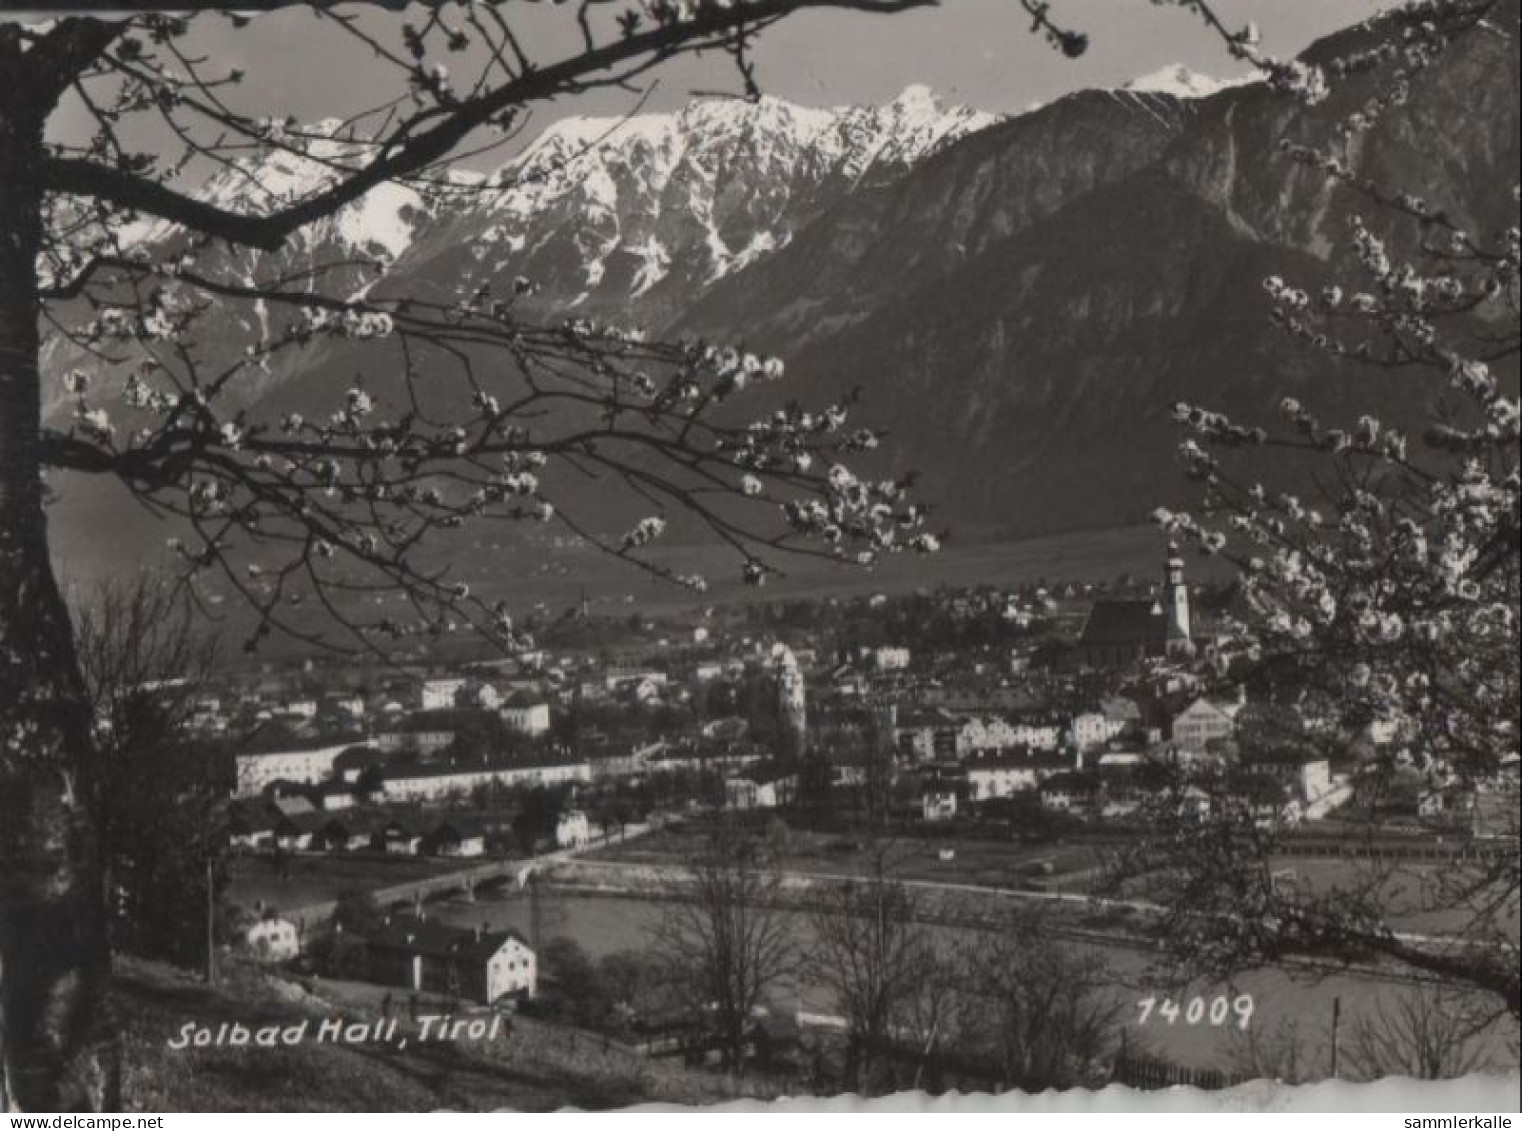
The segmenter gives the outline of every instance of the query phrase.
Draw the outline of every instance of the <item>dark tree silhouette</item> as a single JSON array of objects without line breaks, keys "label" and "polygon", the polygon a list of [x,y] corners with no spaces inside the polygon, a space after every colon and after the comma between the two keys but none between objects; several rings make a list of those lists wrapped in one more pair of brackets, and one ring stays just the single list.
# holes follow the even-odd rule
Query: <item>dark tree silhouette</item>
[{"label": "dark tree silhouette", "polygon": [[897,877],[900,856],[907,850],[902,844],[884,839],[871,841],[866,850],[866,875],[846,882],[823,896],[826,906],[810,917],[816,944],[810,949],[804,969],[833,995],[836,1010],[846,1019],[848,1043],[844,1085],[864,1095],[879,1094],[896,1086],[886,1052],[912,1024],[925,985],[939,961],[928,929],[920,922],[914,894]]},{"label": "dark tree silhouette", "polygon": [[720,825],[686,873],[671,885],[670,906],[656,928],[653,941],[674,982],[684,988],[688,1011],[718,1041],[726,1066],[738,1076],[745,1072],[745,1052],[759,1006],[797,966],[798,949],[794,926],[779,908],[781,877],[764,858],[757,842],[727,825]]},{"label": "dark tree silhouette", "polygon": [[[1359,162],[1369,135],[1437,59],[1461,44],[1515,70],[1518,6],[1506,0],[1437,0],[1397,8],[1323,68],[1301,94],[1353,107],[1330,136],[1316,144],[1283,142],[1286,163],[1298,175],[1325,178],[1330,211],[1348,224],[1349,240],[1319,280],[1264,279],[1271,316],[1294,340],[1337,361],[1349,382],[1370,374],[1430,391],[1426,417],[1415,426],[1366,414],[1348,422],[1324,420],[1314,405],[1286,398],[1277,427],[1232,421],[1202,406],[1178,405],[1184,466],[1206,493],[1199,515],[1158,511],[1155,520],[1174,537],[1231,561],[1240,574],[1240,598],[1201,674],[1209,684],[1249,684],[1262,703],[1244,742],[1348,764],[1347,817],[1362,840],[1380,836],[1385,798],[1409,788],[1435,804],[1453,796],[1474,804],[1476,838],[1424,887],[1419,908],[1450,925],[1428,938],[1401,928],[1402,916],[1418,909],[1397,896],[1415,871],[1401,860],[1349,862],[1340,881],[1315,884],[1277,879],[1269,855],[1281,849],[1283,828],[1222,795],[1206,819],[1169,823],[1171,837],[1141,850],[1164,876],[1155,894],[1170,907],[1165,934],[1182,965],[1216,977],[1299,953],[1347,963],[1377,959],[1486,994],[1499,1013],[1522,1016],[1516,925],[1522,893],[1516,764],[1522,618],[1519,614],[1518,466],[1519,236],[1514,217],[1519,170],[1501,167],[1479,189],[1513,218],[1500,232],[1466,232],[1444,202],[1426,200]],[[1285,488],[1290,472],[1314,469],[1319,492]]]},{"label": "dark tree silhouette", "polygon": [[[507,609],[471,596],[468,581],[419,565],[415,548],[464,522],[554,520],[616,555],[666,576],[644,553],[673,507],[737,550],[751,581],[768,576],[763,554],[829,535],[844,553],[868,553],[891,532],[920,522],[899,488],[866,484],[839,462],[857,442],[844,427],[845,407],[785,413],[759,432],[713,422],[711,410],[751,381],[780,375],[780,364],[733,351],[650,343],[634,332],[584,324],[527,325],[508,296],[381,297],[385,288],[353,286],[355,265],[317,264],[297,276],[278,268],[250,278],[217,269],[210,251],[223,246],[278,250],[306,225],[331,216],[382,183],[404,181],[423,194],[451,192],[442,164],[470,148],[502,141],[535,102],[625,85],[675,57],[703,49],[730,52],[749,91],[753,37],[800,8],[829,6],[886,14],[915,6],[913,0],[756,0],[735,5],[579,5],[580,42],[562,59],[532,60],[502,9],[420,10],[415,24],[395,18],[382,34],[354,14],[316,5],[311,14],[370,48],[376,61],[376,110],[323,128],[260,118],[237,109],[239,75],[186,45],[194,20],[175,14],[0,24],[0,647],[0,961],[5,1105],[42,1110],[119,1107],[119,1079],[105,1003],[109,964],[98,819],[102,771],[68,613],[52,572],[44,510],[44,469],[115,476],[146,503],[183,520],[182,581],[218,572],[256,613],[250,647],[277,629],[330,647],[335,623],[358,645],[470,626],[509,647],[517,641]],[[340,337],[392,350],[374,360],[410,391],[423,373],[453,392],[382,421],[365,389],[355,387],[323,422],[249,420],[233,406],[235,390],[264,364]],[[326,171],[308,193],[262,207],[200,200],[197,185],[253,153],[286,154]],[[124,373],[120,428],[82,368],[64,378],[76,412],[64,430],[42,429],[41,319],[105,372]],[[621,482],[650,512],[623,532],[600,533],[551,501],[541,479],[557,464]],[[262,303],[279,321],[249,356],[212,371],[194,345],[199,325],[213,303]],[[136,221],[162,221],[177,234],[173,262],[142,256],[124,232]],[[337,594],[400,593],[407,614],[364,619],[341,607]],[[64,104],[82,107],[94,127],[80,140],[50,141],[49,122]],[[440,61],[467,49],[477,74],[452,86]],[[49,305],[65,301],[93,313],[82,326],[57,319]],[[749,496],[751,516],[720,507],[718,499]],[[791,520],[764,530],[784,504]]]},{"label": "dark tree silhouette", "polygon": [[206,952],[208,877],[220,890],[228,851],[225,802],[227,792],[214,752],[185,733],[184,724],[215,654],[215,641],[195,626],[190,607],[167,585],[146,574],[105,584],[82,608],[77,618],[78,651],[91,700],[106,784],[101,793],[102,866],[112,911],[114,944],[121,949],[187,966],[199,966]]}]

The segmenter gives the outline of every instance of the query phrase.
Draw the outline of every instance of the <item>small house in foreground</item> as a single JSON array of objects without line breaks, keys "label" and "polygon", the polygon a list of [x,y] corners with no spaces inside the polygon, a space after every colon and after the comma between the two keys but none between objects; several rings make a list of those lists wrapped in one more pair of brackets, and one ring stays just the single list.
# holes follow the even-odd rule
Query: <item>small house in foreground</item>
[{"label": "small house in foreground", "polygon": [[410,991],[445,994],[482,1004],[493,1004],[505,998],[533,998],[537,991],[537,964],[535,952],[517,931],[460,927],[412,916],[392,916],[368,934],[365,941],[369,975],[374,982],[402,987]]}]

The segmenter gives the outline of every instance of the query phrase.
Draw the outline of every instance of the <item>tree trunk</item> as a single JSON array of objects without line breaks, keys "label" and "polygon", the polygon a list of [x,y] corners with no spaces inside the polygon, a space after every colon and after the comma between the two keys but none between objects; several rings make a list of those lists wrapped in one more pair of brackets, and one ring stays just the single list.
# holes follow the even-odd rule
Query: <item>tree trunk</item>
[{"label": "tree trunk", "polygon": [[42,239],[41,197],[36,174],[42,153],[44,109],[36,107],[17,72],[0,61],[0,1069],[0,1106],[33,1111],[119,1110],[119,1058],[108,1007],[110,957],[98,830],[98,767],[70,620],[49,559],[39,454],[39,348],[36,258]]}]

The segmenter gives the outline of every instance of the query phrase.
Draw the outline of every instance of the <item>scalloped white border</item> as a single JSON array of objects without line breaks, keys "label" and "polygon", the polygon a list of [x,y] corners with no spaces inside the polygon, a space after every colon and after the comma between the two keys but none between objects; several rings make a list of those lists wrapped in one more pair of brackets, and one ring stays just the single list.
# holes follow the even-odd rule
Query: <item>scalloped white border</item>
[{"label": "scalloped white border", "polygon": [[681,1112],[783,1114],[793,1112],[849,1113],[898,1112],[934,1114],[985,1113],[1058,1114],[1271,1113],[1350,1112],[1366,1113],[1495,1115],[1522,1112],[1522,1068],[1503,1074],[1475,1074],[1447,1081],[1425,1081],[1395,1076],[1371,1083],[1328,1081],[1295,1086],[1262,1079],[1216,1092],[1180,1087],[1157,1091],[1142,1091],[1115,1084],[1096,1091],[1081,1089],[1032,1095],[1016,1092],[999,1095],[951,1093],[936,1097],[923,1092],[904,1092],[872,1099],[847,1096],[786,1098],[773,1101],[736,1101],[699,1108],[660,1104],[639,1105],[618,1110],[634,1113]]}]

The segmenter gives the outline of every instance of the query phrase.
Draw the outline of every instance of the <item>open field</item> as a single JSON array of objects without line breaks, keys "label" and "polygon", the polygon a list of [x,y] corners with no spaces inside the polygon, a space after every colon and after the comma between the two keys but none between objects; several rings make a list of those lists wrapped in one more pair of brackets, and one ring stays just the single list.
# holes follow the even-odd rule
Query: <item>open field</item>
[{"label": "open field", "polygon": [[[1053,893],[1092,891],[1103,881],[1098,874],[1114,846],[1104,841],[1075,837],[1039,844],[972,836],[913,835],[894,837],[890,852],[895,874],[905,880],[1024,889]],[[1398,930],[1434,934],[1462,931],[1471,920],[1442,897],[1443,885],[1456,878],[1454,863],[1294,855],[1290,840],[1285,854],[1274,857],[1274,867],[1285,879],[1319,895],[1331,891],[1377,891]],[[825,833],[788,828],[785,838],[776,841],[780,869],[806,873],[863,874],[872,860],[860,833]],[[587,854],[587,859],[651,865],[682,863],[690,859],[705,834],[700,824],[675,824],[631,842],[599,849]],[[1144,877],[1108,894],[1146,900],[1150,894]],[[1514,897],[1511,909],[1513,937],[1522,937],[1522,911]]]},{"label": "open field", "polygon": [[[1012,840],[903,836],[893,838],[888,852],[896,875],[907,880],[1013,887],[1033,886],[1060,891],[1065,877],[1071,885],[1102,862],[1101,850],[1082,842],[1027,845]],[[776,866],[784,871],[839,874],[864,874],[871,864],[871,854],[861,834],[816,832],[789,828],[784,841],[777,842]],[[630,842],[593,850],[585,858],[639,864],[683,863],[691,859],[707,832],[701,825],[673,824]],[[951,851],[952,859],[942,860],[941,853]]]},{"label": "open field", "polygon": [[[1472,920],[1472,914],[1455,908],[1451,889],[1460,878],[1454,865],[1420,862],[1392,862],[1285,855],[1274,859],[1275,871],[1291,874],[1286,878],[1311,893],[1358,890],[1376,891],[1381,905],[1387,908],[1392,923],[1401,930],[1426,934],[1462,933]],[[1509,902],[1508,925],[1512,939],[1522,938],[1522,908],[1514,891]]]}]

